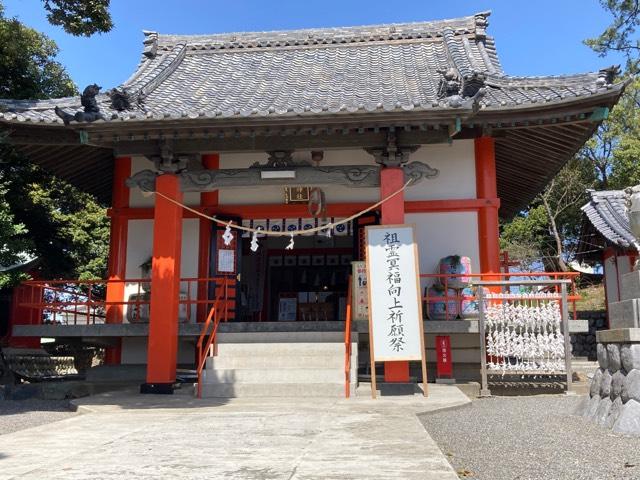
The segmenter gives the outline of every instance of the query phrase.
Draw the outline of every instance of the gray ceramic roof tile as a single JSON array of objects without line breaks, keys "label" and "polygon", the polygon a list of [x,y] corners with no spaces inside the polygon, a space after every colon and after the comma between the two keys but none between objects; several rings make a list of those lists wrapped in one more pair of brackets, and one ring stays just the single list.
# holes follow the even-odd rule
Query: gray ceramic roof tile
[{"label": "gray ceramic roof tile", "polygon": [[625,191],[617,190],[609,191],[590,191],[590,201],[581,208],[586,215],[592,225],[610,242],[624,248],[628,248],[632,246],[634,237],[630,229],[625,202]]},{"label": "gray ceramic roof tile", "polygon": [[[124,111],[114,110],[106,92],[97,98],[106,121],[140,121],[152,119],[303,116],[347,114],[461,108],[438,96],[443,71],[453,67],[461,77],[480,74],[485,78],[485,93],[478,105],[481,110],[499,110],[504,108],[565,101],[606,91],[611,85],[603,81],[603,74],[597,73],[556,77],[512,77],[504,74],[497,57],[494,40],[485,33],[489,12],[462,18],[418,23],[271,32],[258,32],[181,36],[145,32],[145,50],[137,70],[119,89],[124,89],[132,100],[130,108]],[[7,122],[62,123],[53,110],[57,104],[72,113],[81,109],[80,98],[63,99],[32,102],[0,100],[0,120]]]}]

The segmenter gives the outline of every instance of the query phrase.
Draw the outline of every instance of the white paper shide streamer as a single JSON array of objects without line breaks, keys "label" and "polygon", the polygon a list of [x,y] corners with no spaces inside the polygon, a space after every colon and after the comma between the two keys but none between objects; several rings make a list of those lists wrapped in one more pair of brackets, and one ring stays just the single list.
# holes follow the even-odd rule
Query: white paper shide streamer
[{"label": "white paper shide streamer", "polygon": [[[561,328],[562,323],[560,305],[557,300],[546,300],[543,296],[555,296],[537,293],[535,300],[528,300],[525,296],[522,300],[508,299],[512,295],[488,295],[487,300],[486,314],[488,369],[511,373],[524,372],[554,373],[565,371],[564,359],[565,355],[564,338]],[[491,301],[499,298],[505,301]]]}]

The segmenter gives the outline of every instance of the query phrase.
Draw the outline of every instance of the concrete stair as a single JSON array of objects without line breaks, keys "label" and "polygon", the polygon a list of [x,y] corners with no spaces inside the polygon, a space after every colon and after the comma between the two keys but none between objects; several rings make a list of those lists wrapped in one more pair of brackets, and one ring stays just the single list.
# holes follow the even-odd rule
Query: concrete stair
[{"label": "concrete stair", "polygon": [[[225,333],[219,334],[216,356],[207,359],[202,379],[202,397],[343,397],[345,393],[344,362],[345,347],[343,333],[337,332],[259,332]],[[357,386],[357,333],[352,338],[351,377],[351,389],[353,394]]]}]

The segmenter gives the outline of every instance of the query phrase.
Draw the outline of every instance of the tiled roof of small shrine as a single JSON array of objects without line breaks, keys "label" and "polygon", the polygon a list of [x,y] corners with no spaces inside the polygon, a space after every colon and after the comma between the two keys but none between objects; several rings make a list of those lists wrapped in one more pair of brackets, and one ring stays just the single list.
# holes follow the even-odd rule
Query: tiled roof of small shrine
[{"label": "tiled roof of small shrine", "polygon": [[632,246],[634,237],[631,231],[625,203],[625,192],[621,190],[611,190],[607,191],[590,191],[590,201],[581,208],[595,229],[609,242],[623,248],[628,248]]},{"label": "tiled roof of small shrine", "polygon": [[[577,75],[542,77],[516,77],[505,74],[499,62],[493,38],[486,34],[488,12],[457,19],[415,23],[342,28],[184,36],[146,32],[142,59],[135,73],[119,87],[96,97],[103,119],[96,123],[119,121],[135,122],[174,119],[204,119],[309,117],[418,111],[497,111],[567,103],[621,88],[619,84],[613,84],[612,70]],[[0,100],[0,121],[39,124],[63,123],[54,111],[56,106],[72,114],[82,109],[79,97],[52,100],[32,101]]]}]

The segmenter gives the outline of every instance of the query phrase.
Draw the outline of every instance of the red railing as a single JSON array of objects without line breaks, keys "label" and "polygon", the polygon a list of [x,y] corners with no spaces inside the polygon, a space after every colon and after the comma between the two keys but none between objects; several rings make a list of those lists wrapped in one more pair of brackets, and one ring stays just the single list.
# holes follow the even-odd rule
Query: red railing
[{"label": "red railing", "polygon": [[[421,284],[424,293],[423,298],[425,316],[432,320],[453,320],[457,318],[477,317],[477,295],[474,290],[474,283],[481,281],[502,281],[521,278],[533,280],[542,280],[546,279],[553,281],[566,279],[571,281],[570,292],[566,299],[573,305],[573,319],[577,318],[576,303],[581,298],[576,291],[575,278],[580,274],[577,272],[513,272],[509,273],[429,274],[420,274]],[[555,292],[560,298],[559,284],[550,285],[541,288],[538,292]],[[542,298],[535,297],[535,292],[529,292],[528,298],[533,300]],[[470,287],[470,291],[461,287]],[[500,293],[510,293],[505,290]],[[437,288],[431,289],[436,284]],[[544,299],[549,299],[545,295]]]},{"label": "red railing", "polygon": [[[216,346],[217,330],[220,322],[228,320],[229,286],[233,286],[234,279],[228,278],[222,278],[222,285],[218,286],[219,290],[216,296],[215,302],[209,313],[201,331],[201,333],[196,344],[196,349],[198,362],[197,367],[197,397],[201,399],[202,393],[202,372],[206,364],[207,357],[214,357],[216,353]],[[206,344],[202,345],[206,337]],[[209,331],[213,321],[211,332]]]},{"label": "red railing", "polygon": [[345,397],[350,398],[351,356],[351,333],[352,311],[352,278],[349,274],[348,281],[348,287],[346,304],[345,327]]},{"label": "red railing", "polygon": [[[20,294],[16,303],[21,310],[21,316],[28,316],[30,324],[51,324],[74,325],[116,323],[127,321],[131,323],[144,323],[149,321],[151,279],[123,279],[121,280],[38,280],[23,282],[19,287]],[[208,287],[215,288],[220,285],[223,277],[219,276],[210,278],[184,278],[180,280],[180,321],[190,323],[195,316],[199,322],[205,318],[199,318],[196,309],[206,312],[213,302],[208,296]],[[120,295],[108,295],[109,288],[117,290]],[[112,300],[119,297],[123,300]],[[202,299],[202,291],[206,292]]]}]

